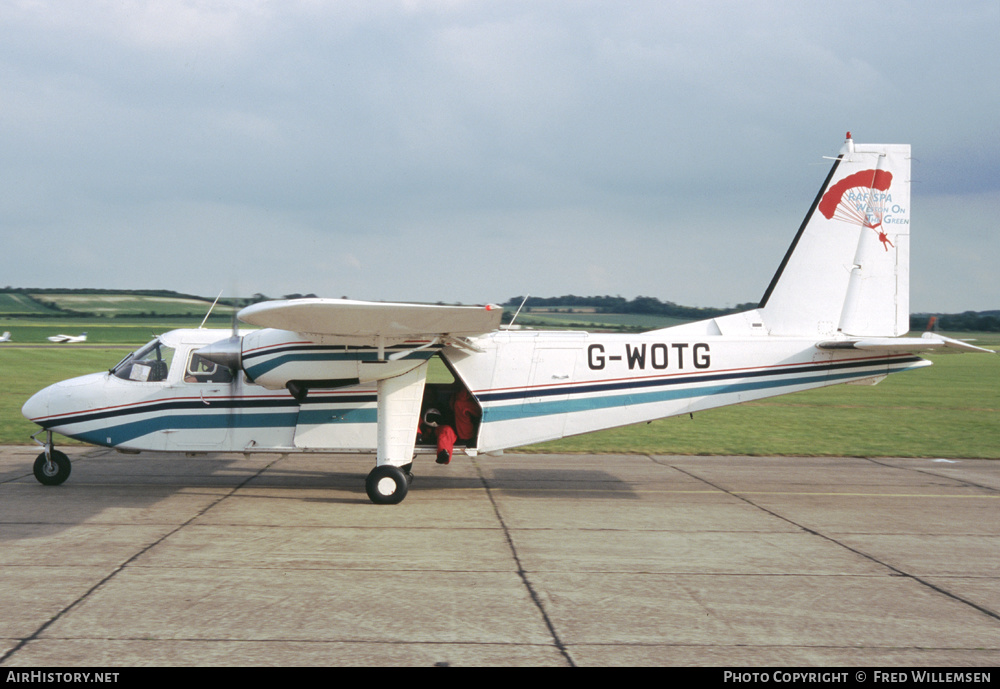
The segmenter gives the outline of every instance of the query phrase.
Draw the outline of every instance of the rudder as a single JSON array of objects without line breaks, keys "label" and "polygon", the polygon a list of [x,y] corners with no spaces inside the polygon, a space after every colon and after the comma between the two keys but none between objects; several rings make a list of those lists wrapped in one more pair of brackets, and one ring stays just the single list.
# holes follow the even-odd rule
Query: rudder
[{"label": "rudder", "polygon": [[832,337],[837,331],[850,336],[899,336],[909,331],[909,249],[910,145],[887,144],[855,144],[849,136],[758,307],[765,326],[772,335]]}]

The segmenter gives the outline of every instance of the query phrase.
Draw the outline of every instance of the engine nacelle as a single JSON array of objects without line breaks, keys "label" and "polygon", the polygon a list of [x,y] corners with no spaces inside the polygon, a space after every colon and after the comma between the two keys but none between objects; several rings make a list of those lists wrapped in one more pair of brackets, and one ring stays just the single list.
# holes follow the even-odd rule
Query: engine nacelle
[{"label": "engine nacelle", "polygon": [[324,343],[315,341],[295,332],[272,329],[262,329],[224,340],[198,350],[202,357],[234,369],[242,369],[251,381],[269,389],[287,388],[295,394],[311,388],[332,388],[377,381],[402,375],[425,362],[442,347],[436,341],[422,340],[411,340],[380,347]]}]

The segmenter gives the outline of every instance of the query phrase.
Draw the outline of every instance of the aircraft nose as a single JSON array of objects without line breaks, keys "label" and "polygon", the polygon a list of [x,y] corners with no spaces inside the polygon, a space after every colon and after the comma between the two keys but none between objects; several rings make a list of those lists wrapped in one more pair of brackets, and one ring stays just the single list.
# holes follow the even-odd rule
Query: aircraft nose
[{"label": "aircraft nose", "polygon": [[29,420],[34,422],[38,419],[48,415],[51,395],[50,388],[46,388],[36,393],[25,402],[21,410],[23,416]]}]

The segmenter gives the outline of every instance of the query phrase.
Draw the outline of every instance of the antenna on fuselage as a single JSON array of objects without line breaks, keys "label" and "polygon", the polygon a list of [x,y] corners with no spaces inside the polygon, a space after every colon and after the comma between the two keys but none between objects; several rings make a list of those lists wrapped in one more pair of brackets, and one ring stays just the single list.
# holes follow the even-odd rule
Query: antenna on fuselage
[{"label": "antenna on fuselage", "polygon": [[513,325],[515,320],[524,306],[530,295],[525,295],[524,299],[523,299],[521,304],[518,308],[511,320],[510,323],[507,324],[506,329],[511,329]]},{"label": "antenna on fuselage", "polygon": [[215,299],[209,309],[200,325],[198,329],[202,329],[204,326],[212,311],[216,305],[223,292],[221,289],[220,292]]}]

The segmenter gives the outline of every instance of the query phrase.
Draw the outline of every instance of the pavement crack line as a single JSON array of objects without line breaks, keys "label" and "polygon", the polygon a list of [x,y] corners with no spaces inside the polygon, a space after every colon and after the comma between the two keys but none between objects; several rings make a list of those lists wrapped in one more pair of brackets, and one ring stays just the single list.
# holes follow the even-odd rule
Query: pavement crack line
[{"label": "pavement crack line", "polygon": [[228,491],[204,507],[189,518],[166,532],[158,538],[135,552],[128,558],[116,566],[106,575],[26,637],[22,639],[5,653],[0,656],[0,664],[6,662],[26,645],[36,639],[55,623],[79,606],[107,583],[111,581],[140,557],[203,516],[220,503],[233,495],[270,468],[273,464],[282,458],[278,457],[261,468]]},{"label": "pavement crack line", "polygon": [[[970,607],[992,619],[1000,621],[1000,614],[919,577],[880,560],[872,555],[844,543],[830,536],[800,524],[787,517],[765,507],[745,496],[726,489],[704,478],[684,469],[670,464],[673,469],[724,493],[742,501],[761,511],[796,527],[807,533],[832,543],[874,563],[886,568],[895,575],[910,579],[938,593]],[[651,461],[656,462],[655,458],[650,456]]]},{"label": "pavement crack line", "polygon": [[911,472],[941,480],[948,480],[960,485],[977,488],[993,493],[998,492],[995,487],[974,482],[969,480],[957,479],[944,474],[932,471],[926,468],[898,466],[873,458],[866,458],[868,462],[889,469],[894,469],[906,472]]},{"label": "pavement crack line", "polygon": [[577,666],[559,635],[552,620],[546,611],[543,602],[531,582],[519,556],[509,528],[505,522],[495,498],[478,462],[473,457],[472,462],[489,499],[497,519],[502,529],[505,538],[517,568],[517,573],[529,594],[531,599],[538,610],[553,640],[553,643],[571,667]]}]

